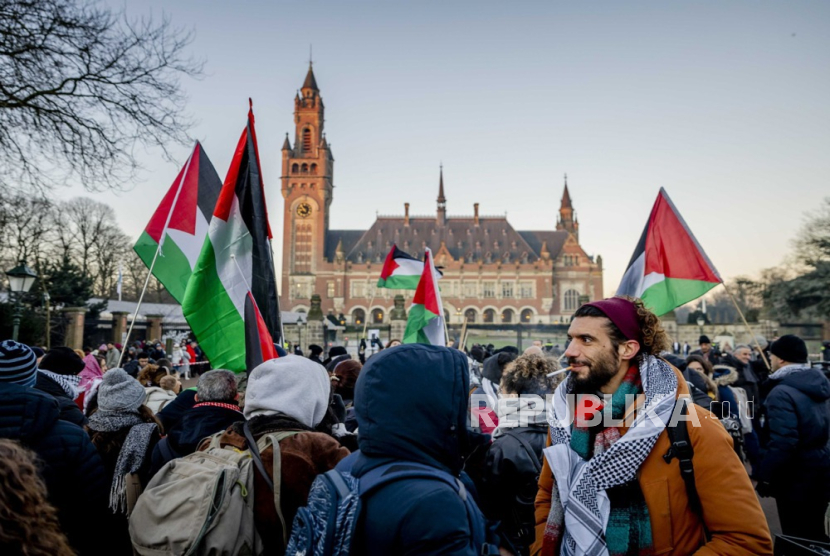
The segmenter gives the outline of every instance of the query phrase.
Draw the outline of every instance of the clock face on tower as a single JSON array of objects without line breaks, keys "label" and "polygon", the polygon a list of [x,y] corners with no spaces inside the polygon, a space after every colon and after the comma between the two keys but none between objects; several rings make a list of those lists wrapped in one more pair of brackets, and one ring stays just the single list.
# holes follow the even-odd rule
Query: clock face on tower
[{"label": "clock face on tower", "polygon": [[309,203],[303,202],[298,205],[296,209],[296,213],[299,217],[303,218],[307,218],[311,215],[312,209]]}]

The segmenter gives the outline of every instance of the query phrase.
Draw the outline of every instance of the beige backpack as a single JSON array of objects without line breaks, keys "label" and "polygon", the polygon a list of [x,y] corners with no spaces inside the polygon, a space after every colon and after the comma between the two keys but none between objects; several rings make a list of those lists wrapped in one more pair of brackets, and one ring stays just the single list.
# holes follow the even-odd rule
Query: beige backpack
[{"label": "beige backpack", "polygon": [[220,446],[219,440],[223,432],[213,435],[208,449],[169,462],[154,476],[138,499],[129,519],[129,530],[135,553],[148,556],[172,556],[220,554],[249,555],[263,555],[264,546],[254,524],[254,475],[258,466],[263,470],[259,454],[269,446],[273,446],[273,470],[274,500],[278,516],[282,517],[280,498],[281,463],[279,442],[299,431],[283,431],[262,436],[257,443],[255,452]]}]

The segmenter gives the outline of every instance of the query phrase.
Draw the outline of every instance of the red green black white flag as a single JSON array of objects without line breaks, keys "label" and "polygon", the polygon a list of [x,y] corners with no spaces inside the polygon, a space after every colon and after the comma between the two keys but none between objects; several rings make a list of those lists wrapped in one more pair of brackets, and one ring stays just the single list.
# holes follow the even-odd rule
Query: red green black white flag
[{"label": "red green black white flag", "polygon": [[260,313],[252,294],[248,292],[245,299],[244,317],[245,323],[245,347],[246,367],[248,374],[264,362],[278,357],[273,340]]},{"label": "red green black white flag", "polygon": [[158,248],[159,254],[153,269],[153,274],[165,287],[177,302],[182,303],[187,285],[200,254],[208,232],[209,223],[222,186],[221,180],[200,143],[197,142],[192,153],[167,192],[133,248],[149,269]]},{"label": "red green black white flag", "polygon": [[406,328],[404,334],[403,343],[418,343],[445,346],[444,313],[437,281],[439,274],[433,264],[431,251],[427,247],[423,266],[423,271],[414,296],[408,315]]},{"label": "red green black white flag", "polygon": [[[381,271],[381,275],[377,283],[377,288],[383,288],[409,290],[416,290],[419,282],[424,271],[424,263],[416,258],[400,250],[393,244],[385,260],[384,265]],[[440,271],[438,271],[437,279],[441,277]]]},{"label": "red green black white flag", "polygon": [[656,315],[663,315],[701,296],[722,282],[719,275],[664,189],[661,188],[647,223],[616,294],[640,298]]},{"label": "red green black white flag", "polygon": [[182,306],[184,315],[197,339],[214,367],[242,372],[246,370],[245,323],[245,298],[251,293],[267,329],[273,337],[281,340],[281,329],[274,268],[269,242],[271,234],[268,222],[255,133],[253,111],[249,110],[247,126],[241,136],[214,210],[207,237],[187,288]]}]

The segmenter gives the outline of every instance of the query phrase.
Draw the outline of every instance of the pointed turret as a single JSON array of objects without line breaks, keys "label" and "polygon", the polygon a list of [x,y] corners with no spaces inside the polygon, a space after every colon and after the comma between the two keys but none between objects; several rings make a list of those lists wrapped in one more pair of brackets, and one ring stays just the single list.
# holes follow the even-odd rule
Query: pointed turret
[{"label": "pointed turret", "polygon": [[286,135],[284,143],[282,149],[284,151],[291,150],[291,146],[288,133],[286,133]]},{"label": "pointed turret", "polygon": [[558,220],[556,228],[558,230],[564,230],[571,233],[578,239],[578,223],[575,219],[575,214],[570,195],[567,182],[567,174],[564,175],[564,190],[561,201]]},{"label": "pointed turret", "polygon": [[573,209],[572,204],[568,188],[567,179],[567,174],[565,174],[564,179],[564,192],[561,201],[561,209]]},{"label": "pointed turret", "polygon": [[310,89],[314,91],[319,91],[313,71],[313,65],[310,61],[309,69],[302,88],[305,89]]},{"label": "pointed turret", "polygon": [[441,164],[439,172],[439,192],[437,200],[437,224],[442,227],[446,222],[446,200],[444,192],[443,171],[443,167]]},{"label": "pointed turret", "polygon": [[441,164],[439,172],[439,192],[437,200],[438,204],[445,204],[446,200],[444,192],[443,171],[443,167]]}]

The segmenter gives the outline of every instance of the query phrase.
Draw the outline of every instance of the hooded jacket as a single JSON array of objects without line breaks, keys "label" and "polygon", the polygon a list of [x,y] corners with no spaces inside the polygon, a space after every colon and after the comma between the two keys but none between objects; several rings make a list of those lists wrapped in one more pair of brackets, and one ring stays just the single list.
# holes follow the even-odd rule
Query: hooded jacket
[{"label": "hooded jacket", "polygon": [[146,395],[144,404],[155,414],[162,410],[167,405],[176,399],[177,395],[175,392],[155,386],[145,387]]},{"label": "hooded jacket", "polygon": [[[283,431],[303,431],[280,441],[281,469],[281,487],[280,505],[287,527],[291,526],[298,508],[307,504],[311,485],[317,475],[327,472],[350,453],[331,436],[317,431],[326,415],[330,390],[328,375],[319,365],[299,356],[288,355],[260,364],[249,374],[245,413],[252,436],[257,440],[269,433]],[[255,473],[254,486],[255,522],[264,544],[266,554],[283,555],[282,533],[274,502],[274,496],[261,474]],[[242,449],[248,448],[240,420],[227,429],[220,439],[220,444]],[[261,454],[263,465],[270,475],[273,469],[273,447],[269,446]],[[206,450],[207,444],[203,443],[199,449]]]},{"label": "hooded jacket", "polygon": [[813,496],[818,490],[827,495],[830,490],[830,449],[827,445],[830,434],[830,382],[819,370],[801,366],[787,366],[772,374],[765,387],[768,391],[764,404],[767,416],[765,428],[766,451],[757,474],[758,481],[771,483],[776,498],[784,497],[796,500],[805,497]]},{"label": "hooded jacket", "polygon": [[[460,351],[435,346],[409,344],[380,352],[367,361],[357,381],[355,392],[355,408],[360,431],[359,440],[360,453],[355,457],[350,473],[359,478],[372,469],[389,462],[417,462],[459,476],[469,441],[466,426],[467,395],[469,391],[469,375],[466,356]],[[364,512],[363,527],[357,536],[370,542],[358,542],[359,552],[371,555],[409,555],[420,554],[473,555],[481,551],[471,543],[471,533],[465,506],[457,492],[443,482],[424,480],[408,480],[389,484],[363,500]]]},{"label": "hooded jacket", "polygon": [[[41,461],[40,470],[47,487],[50,502],[57,508],[62,530],[67,534],[71,545],[83,555],[108,553],[105,522],[109,519],[108,502],[109,484],[106,479],[101,459],[84,430],[77,426],[60,419],[58,401],[43,392],[13,384],[0,383],[0,437],[18,441],[36,453]],[[89,528],[91,523],[102,529],[101,534],[97,534]]]},{"label": "hooded jacket", "polygon": [[[676,458],[667,464],[664,457],[671,445],[666,429],[662,432],[637,473],[637,478],[649,511],[655,555],[736,556],[772,555],[772,541],[765,517],[745,469],[734,451],[732,439],[724,428],[710,412],[694,404],[689,404],[689,416],[694,411],[699,426],[693,426],[694,422],[686,423],[694,451],[693,462],[698,495],[702,505],[705,522],[711,537],[707,543],[703,523],[690,507],[685,484]],[[536,500],[536,541],[531,548],[531,554],[541,553],[544,531],[551,506],[552,472],[545,458],[539,482],[539,490]],[[678,380],[677,397],[689,395],[689,389],[679,370],[673,369]],[[626,435],[628,428],[621,427],[621,433]]]}]

